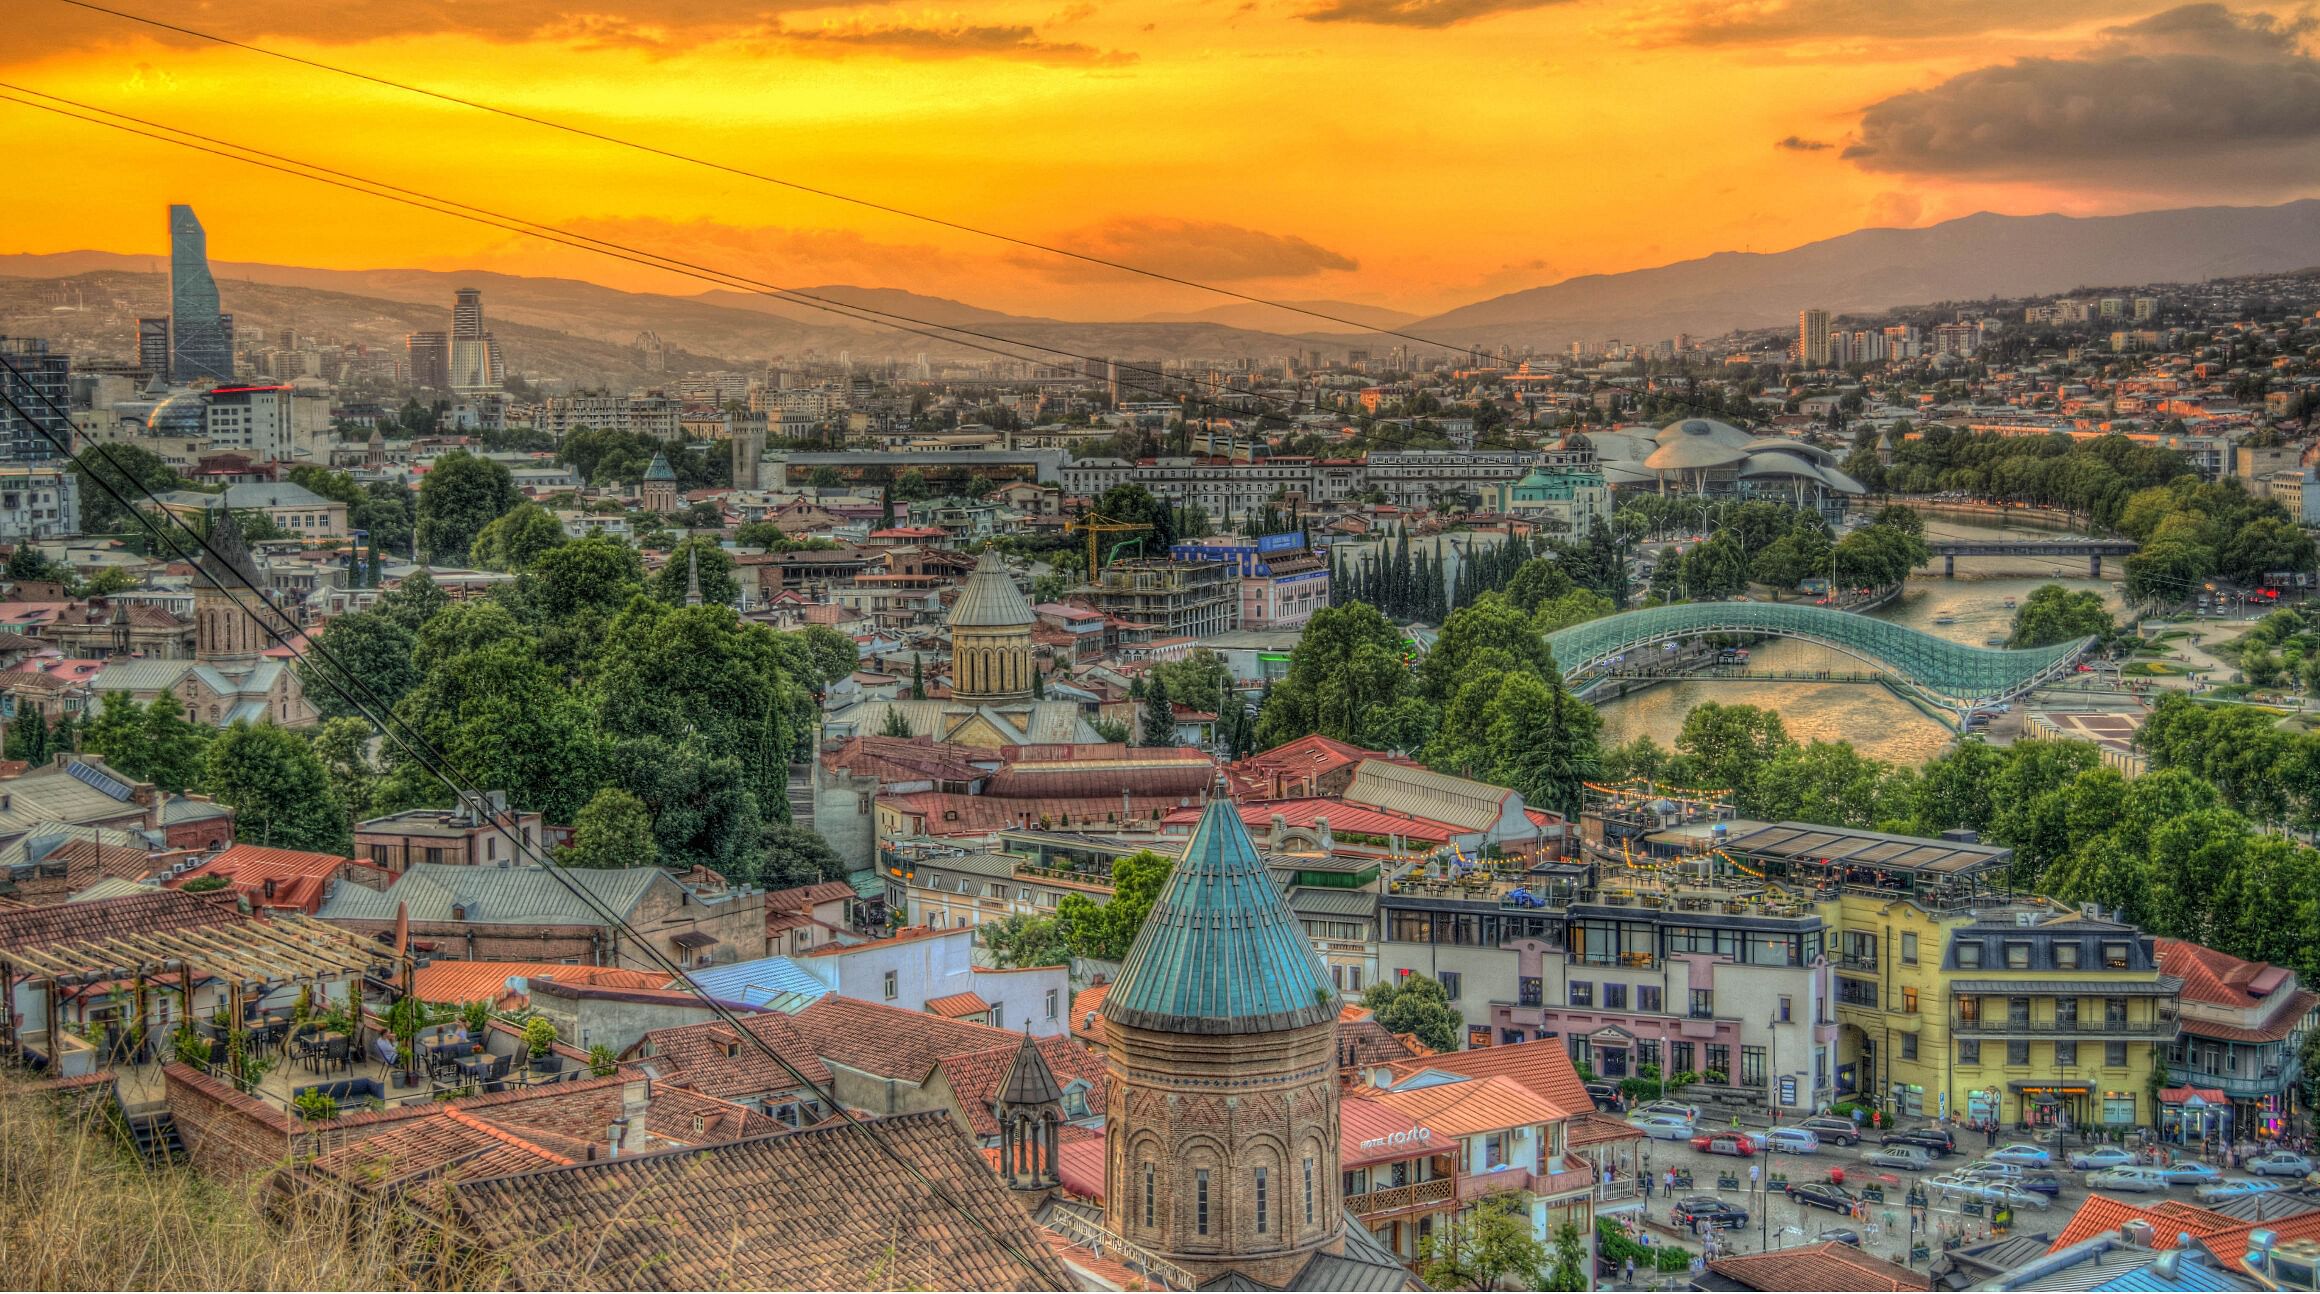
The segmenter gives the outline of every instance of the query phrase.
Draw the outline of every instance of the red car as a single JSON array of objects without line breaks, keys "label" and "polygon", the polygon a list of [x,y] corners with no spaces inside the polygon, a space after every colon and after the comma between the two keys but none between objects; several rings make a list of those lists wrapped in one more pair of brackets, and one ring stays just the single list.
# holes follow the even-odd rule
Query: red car
[{"label": "red car", "polygon": [[1723,1132],[1703,1134],[1693,1137],[1690,1143],[1694,1149],[1710,1154],[1740,1157],[1750,1157],[1756,1154],[1757,1146],[1751,1137],[1744,1133]]}]

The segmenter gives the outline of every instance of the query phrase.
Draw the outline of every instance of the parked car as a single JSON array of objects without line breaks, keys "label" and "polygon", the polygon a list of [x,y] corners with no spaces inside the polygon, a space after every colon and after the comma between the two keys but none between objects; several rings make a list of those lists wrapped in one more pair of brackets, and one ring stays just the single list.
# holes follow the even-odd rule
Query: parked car
[{"label": "parked car", "polygon": [[1922,1172],[1932,1167],[1935,1158],[1932,1152],[1924,1147],[1911,1144],[1881,1145],[1863,1155],[1863,1162],[1876,1166],[1914,1172]]},{"label": "parked car", "polygon": [[1614,1111],[1619,1109],[1621,1100],[1619,1090],[1615,1084],[1597,1081],[1585,1083],[1584,1087],[1593,1099],[1595,1108],[1599,1110]]},{"label": "parked car", "polygon": [[1743,1133],[1722,1132],[1702,1134],[1692,1137],[1690,1143],[1692,1148],[1707,1154],[1740,1157],[1750,1157],[1757,1153],[1757,1147],[1753,1138]]},{"label": "parked car", "polygon": [[2057,1197],[2061,1192],[2063,1184],[2059,1176],[2051,1171],[2032,1170],[2009,1180],[2008,1184],[2050,1198]]},{"label": "parked car", "polygon": [[2159,1170],[2170,1185],[2188,1185],[2196,1187],[2213,1183],[2222,1179],[2222,1171],[2212,1165],[2196,1161],[2181,1161],[2162,1166]]},{"label": "parked car", "polygon": [[1829,1116],[1818,1116],[1799,1120],[1795,1126],[1810,1131],[1821,1140],[1848,1147],[1859,1144],[1861,1137],[1860,1127],[1848,1118]]},{"label": "parked car", "polygon": [[2158,1168],[2124,1165],[2088,1174],[2086,1184],[2090,1190],[2113,1192],[2123,1191],[2145,1193],[2164,1192],[2170,1183]]},{"label": "parked car", "polygon": [[1790,1125],[1773,1128],[1764,1135],[1763,1140],[1765,1151],[1798,1154],[1816,1154],[1820,1146],[1820,1138],[1811,1130],[1797,1125]]},{"label": "parked car", "polygon": [[1994,1204],[2002,1203],[2015,1208],[2042,1211],[2049,1207],[2050,1201],[2043,1195],[1999,1181],[1958,1174],[1950,1174],[1926,1179],[1926,1186],[1945,1194],[1974,1196]]},{"label": "parked car", "polygon": [[1849,1214],[1858,1202],[1858,1197],[1840,1185],[1828,1182],[1800,1182],[1789,1185],[1784,1192],[1789,1199],[1801,1205],[1821,1208]]},{"label": "parked car", "polygon": [[2067,1162],[2070,1169],[2091,1172],[2136,1165],[2137,1161],[2135,1155],[2118,1147],[2102,1146],[2068,1153]]},{"label": "parked car", "polygon": [[2282,1190],[2284,1186],[2279,1182],[2261,1178],[2238,1177],[2224,1179],[2197,1187],[2192,1194],[2202,1203],[2214,1203]]},{"label": "parked car", "polygon": [[1628,1123],[1653,1140],[1687,1140],[1692,1137],[1694,1125],[1691,1121],[1678,1116],[1666,1114],[1638,1114],[1630,1117]]},{"label": "parked car", "polygon": [[1697,1106],[1671,1100],[1659,1099],[1638,1105],[1631,1115],[1664,1114],[1679,1117],[1689,1122],[1696,1123],[1701,1115]]},{"label": "parked car", "polygon": [[1863,1244],[1860,1232],[1845,1228],[1830,1228],[1820,1231],[1815,1237],[1815,1243],[1824,1242],[1833,1242],[1846,1244],[1858,1248]]},{"label": "parked car", "polygon": [[2259,1154],[2242,1163],[2246,1172],[2260,1176],[2301,1177],[2314,1171],[2313,1161],[2305,1155],[2282,1149],[2274,1149]]},{"label": "parked car", "polygon": [[1956,1152],[1955,1138],[1947,1128],[1935,1125],[1886,1133],[1881,1139],[1881,1145],[1917,1145],[1926,1149],[1938,1158]]},{"label": "parked car", "polygon": [[1688,1196],[1671,1206],[1670,1221],[1688,1229],[1703,1221],[1717,1228],[1738,1228],[1748,1224],[1749,1214],[1745,1209],[1725,1202],[1714,1196]]},{"label": "parked car", "polygon": [[2014,1163],[2026,1166],[2043,1167],[2051,1163],[2051,1155],[2045,1148],[2028,1143],[2010,1143],[1989,1153],[1988,1158],[2002,1162]]}]

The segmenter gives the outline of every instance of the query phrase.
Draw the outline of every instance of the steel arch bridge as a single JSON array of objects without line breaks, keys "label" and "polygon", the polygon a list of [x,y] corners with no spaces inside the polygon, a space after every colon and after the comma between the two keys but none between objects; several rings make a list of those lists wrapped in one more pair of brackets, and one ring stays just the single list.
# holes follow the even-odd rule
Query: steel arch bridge
[{"label": "steel arch bridge", "polygon": [[1634,648],[1717,633],[1793,638],[1826,646],[1889,672],[1895,680],[1938,707],[1961,711],[2010,699],[2068,671],[2094,640],[2089,638],[2033,649],[1989,649],[1959,643],[1874,617],[1806,604],[1743,602],[1678,603],[1617,614],[1552,633],[1545,638],[1566,680],[1578,683]]}]

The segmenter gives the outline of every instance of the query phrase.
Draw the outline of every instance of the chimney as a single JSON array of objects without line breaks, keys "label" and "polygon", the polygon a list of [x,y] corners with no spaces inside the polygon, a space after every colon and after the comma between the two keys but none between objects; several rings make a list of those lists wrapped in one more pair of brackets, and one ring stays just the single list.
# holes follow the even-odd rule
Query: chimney
[{"label": "chimney", "polygon": [[651,1081],[649,1077],[625,1082],[622,1093],[622,1116],[624,1122],[641,1123],[650,1106],[652,1098]]}]

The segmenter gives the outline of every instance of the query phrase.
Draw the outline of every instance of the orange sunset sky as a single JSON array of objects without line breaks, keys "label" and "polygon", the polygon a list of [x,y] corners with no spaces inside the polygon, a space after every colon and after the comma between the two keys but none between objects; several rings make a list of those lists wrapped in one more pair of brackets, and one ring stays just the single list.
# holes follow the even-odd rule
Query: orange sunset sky
[{"label": "orange sunset sky", "polygon": [[[1730,249],[1776,250],[1868,225],[1919,225],[1979,210],[2092,214],[2194,204],[2275,202],[2320,192],[2320,71],[2302,10],[2045,0],[1643,0],[1052,0],[940,8],[725,0],[179,0],[112,0],[122,8],[627,137],[1274,297],[1360,301],[1423,313],[1577,274],[1628,269]],[[0,0],[0,79],[786,283],[893,286],[1058,318],[1120,318],[1218,301],[192,40],[49,0]],[[706,287],[0,103],[13,158],[0,252],[163,251],[164,203],[194,203],[218,260],[337,267],[479,268],[586,278],[620,287],[693,293]]]}]

